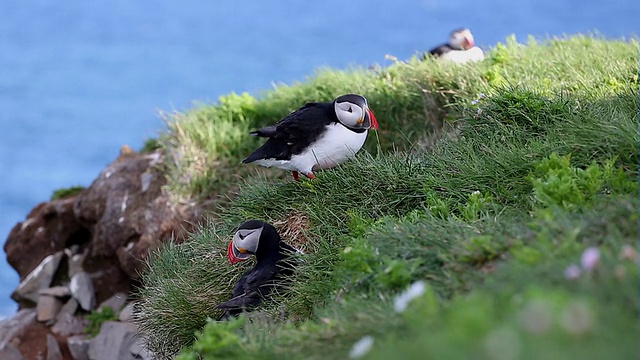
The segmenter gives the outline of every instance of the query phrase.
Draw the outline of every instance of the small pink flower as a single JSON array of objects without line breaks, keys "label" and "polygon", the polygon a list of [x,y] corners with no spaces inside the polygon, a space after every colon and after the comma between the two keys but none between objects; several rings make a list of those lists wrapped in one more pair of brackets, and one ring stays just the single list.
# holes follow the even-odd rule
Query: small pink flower
[{"label": "small pink flower", "polygon": [[624,260],[630,260],[636,262],[638,262],[638,253],[635,248],[629,245],[624,245],[624,246],[621,251],[619,257],[619,259]]},{"label": "small pink flower", "polygon": [[573,280],[578,278],[581,274],[581,270],[579,266],[572,264],[565,269],[564,273],[564,277],[569,280]]},{"label": "small pink flower", "polygon": [[581,264],[582,268],[586,271],[590,271],[594,269],[598,265],[600,256],[598,247],[590,247],[583,252],[581,256]]}]

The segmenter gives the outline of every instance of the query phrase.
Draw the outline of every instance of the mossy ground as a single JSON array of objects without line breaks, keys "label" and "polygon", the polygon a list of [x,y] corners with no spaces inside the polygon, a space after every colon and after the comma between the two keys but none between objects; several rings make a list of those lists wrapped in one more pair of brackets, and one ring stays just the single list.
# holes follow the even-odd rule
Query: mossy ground
[{"label": "mossy ground", "polygon": [[[182,245],[169,245],[155,253],[143,278],[142,299],[137,317],[151,350],[161,357],[172,357],[182,349],[180,359],[213,358],[346,358],[357,340],[371,335],[374,345],[364,358],[461,359],[638,358],[638,254],[638,43],[578,36],[522,45],[511,39],[493,48],[484,62],[462,66],[413,60],[376,70],[323,71],[303,83],[276,88],[258,100],[246,94],[221,97],[219,104],[176,115],[161,143],[175,162],[167,169],[173,192],[183,197],[200,197],[238,187],[238,193],[217,215],[216,223],[207,224]],[[352,161],[319,174],[315,181],[278,180],[284,171],[263,171],[237,162],[259,143],[247,136],[248,130],[274,121],[305,102],[327,100],[347,91],[365,94],[383,129],[368,139],[367,148]],[[214,306],[228,298],[235,280],[250,264],[230,267],[224,253],[234,227],[250,218],[273,222],[287,240],[305,249],[291,285],[264,305],[261,311],[231,322],[216,323]],[[394,309],[395,298],[416,281],[423,281],[426,289],[401,312]],[[587,248],[598,248],[598,264],[580,270],[581,255]],[[565,273],[574,264],[580,275]]]}]

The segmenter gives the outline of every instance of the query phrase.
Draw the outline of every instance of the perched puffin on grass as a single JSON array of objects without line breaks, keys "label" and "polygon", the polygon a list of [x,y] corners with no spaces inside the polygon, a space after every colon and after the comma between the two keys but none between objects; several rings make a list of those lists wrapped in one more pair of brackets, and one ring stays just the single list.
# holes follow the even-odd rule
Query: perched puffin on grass
[{"label": "perched puffin on grass", "polygon": [[234,288],[231,299],[216,306],[215,308],[225,310],[218,320],[236,316],[244,311],[249,311],[259,305],[264,297],[268,296],[277,285],[277,283],[293,273],[293,266],[287,260],[291,254],[297,252],[295,248],[283,242],[273,226],[264,222],[256,220],[249,220],[240,225],[228,247],[227,253],[228,259],[231,264],[246,260],[252,255],[256,257],[256,264],[241,277]]},{"label": "perched puffin on grass", "polygon": [[354,156],[363,147],[369,128],[378,129],[378,124],[374,115],[368,107],[367,101],[363,96],[354,94],[347,94],[338,97],[333,102],[323,103],[308,103],[288,115],[273,125],[264,127],[250,133],[251,135],[269,138],[266,142],[241,162],[246,163],[255,163],[262,166],[269,167],[273,166],[282,169],[291,171],[296,181],[300,172],[308,178],[315,179],[314,170],[332,168]]},{"label": "perched puffin on grass", "polygon": [[450,61],[457,63],[462,63],[472,61],[480,61],[484,59],[484,52],[478,47],[474,46],[474,37],[468,28],[459,28],[451,32],[449,38],[448,43],[435,47],[429,51],[430,54],[440,59]]}]

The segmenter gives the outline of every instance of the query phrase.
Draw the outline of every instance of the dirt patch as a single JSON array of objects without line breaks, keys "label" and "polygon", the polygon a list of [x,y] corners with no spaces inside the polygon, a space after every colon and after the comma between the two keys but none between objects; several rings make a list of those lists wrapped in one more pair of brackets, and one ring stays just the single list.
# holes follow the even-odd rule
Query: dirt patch
[{"label": "dirt patch", "polygon": [[308,239],[309,241],[308,232],[310,225],[308,218],[304,213],[298,212],[289,212],[284,220],[278,220],[273,222],[272,224],[277,230],[283,240],[292,246],[306,253],[313,252],[313,246],[309,246]]}]

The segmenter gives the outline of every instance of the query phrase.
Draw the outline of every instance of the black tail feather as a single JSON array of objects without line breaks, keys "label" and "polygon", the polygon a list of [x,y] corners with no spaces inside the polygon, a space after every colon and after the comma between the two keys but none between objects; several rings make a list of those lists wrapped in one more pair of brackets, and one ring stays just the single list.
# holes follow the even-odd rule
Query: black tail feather
[{"label": "black tail feather", "polygon": [[242,163],[250,163],[262,159],[266,159],[271,158],[279,160],[289,160],[291,156],[289,146],[282,141],[270,138],[261,146],[243,160],[242,159]]},{"label": "black tail feather", "polygon": [[250,135],[254,136],[265,137],[271,137],[275,135],[277,130],[275,125],[269,125],[271,126],[266,126],[257,130],[250,132]]}]

